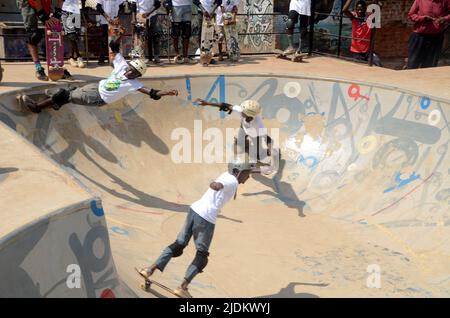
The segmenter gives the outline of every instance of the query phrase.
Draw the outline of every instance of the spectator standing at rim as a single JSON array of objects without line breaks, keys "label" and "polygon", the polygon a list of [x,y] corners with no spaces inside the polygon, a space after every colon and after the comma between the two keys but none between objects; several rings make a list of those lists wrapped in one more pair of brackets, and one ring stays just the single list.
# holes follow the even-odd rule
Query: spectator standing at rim
[{"label": "spectator standing at rim", "polygon": [[62,8],[62,14],[61,19],[63,24],[65,36],[68,38],[70,45],[71,52],[70,55],[69,62],[72,66],[77,67],[84,68],[85,64],[81,56],[78,46],[78,42],[80,38],[81,22],[81,17],[80,4],[79,0],[64,0]]},{"label": "spectator standing at rim", "polygon": [[438,63],[444,39],[444,32],[450,22],[450,0],[415,0],[408,14],[409,19],[414,22],[413,32],[410,37],[408,47],[408,61],[407,68],[411,69],[432,67],[436,67]]},{"label": "spectator standing at rim", "polygon": [[[27,43],[28,49],[34,63],[36,71],[36,78],[43,81],[48,81],[48,78],[40,62],[38,52],[38,46],[44,36],[42,31],[38,29],[38,20],[42,22],[45,26],[49,28],[60,22],[62,11],[63,0],[58,0],[53,13],[51,8],[52,0],[17,0],[17,5],[21,13],[23,20],[25,31],[27,35]],[[64,70],[64,78],[71,78],[70,73],[66,70]]]},{"label": "spectator standing at rim", "polygon": [[[192,19],[192,10],[193,0],[164,0],[163,5],[166,9],[169,15],[171,20],[172,30],[172,36],[175,53],[175,62],[179,64],[194,64],[197,62],[189,57],[189,44],[192,31],[192,27],[191,23]],[[179,39],[181,35],[182,41],[182,54],[180,54],[179,45]]]},{"label": "spectator standing at rim", "polygon": [[[372,33],[372,29],[367,22],[368,15],[367,14],[367,5],[365,1],[361,0],[357,1],[355,7],[355,11],[351,12],[349,8],[353,0],[347,0],[343,8],[343,12],[346,16],[350,18],[352,23],[352,41],[350,49],[353,58],[363,61],[368,61],[370,57],[370,44]],[[373,64],[380,67],[382,66],[381,61],[377,55],[373,52]]]},{"label": "spectator standing at rim", "polygon": [[[311,14],[311,0],[291,0],[289,7],[288,19],[286,23],[286,28],[288,39],[289,45],[287,49],[285,50],[285,54],[292,54],[296,52],[301,53],[302,47],[302,41],[307,33],[307,29],[309,21]],[[299,44],[298,48],[295,48],[294,41],[294,31],[295,25],[300,22],[299,28],[300,26]]]}]

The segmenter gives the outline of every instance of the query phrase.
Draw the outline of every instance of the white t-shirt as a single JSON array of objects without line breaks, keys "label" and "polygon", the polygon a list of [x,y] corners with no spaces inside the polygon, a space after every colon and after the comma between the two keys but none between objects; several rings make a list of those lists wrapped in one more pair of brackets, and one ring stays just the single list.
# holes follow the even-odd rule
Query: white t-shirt
[{"label": "white t-shirt", "polygon": [[172,0],[172,3],[174,7],[189,5],[192,6],[193,2],[193,0]]},{"label": "white t-shirt", "polygon": [[233,8],[234,6],[238,7],[240,2],[240,0],[223,0],[222,5],[217,9],[216,14],[216,24],[220,26],[222,26],[224,25],[223,20],[223,12],[230,12]]},{"label": "white t-shirt", "polygon": [[137,90],[143,87],[143,84],[136,80],[135,79],[131,80],[127,79],[124,75],[128,66],[126,61],[120,53],[115,55],[115,57],[113,61],[114,69],[110,76],[106,79],[100,81],[99,86],[99,92],[102,99],[107,103],[112,103],[121,99],[129,94],[137,93]]},{"label": "white t-shirt", "polygon": [[311,9],[311,0],[291,0],[290,2],[289,11],[295,11],[302,15],[312,16],[311,15],[310,11]]},{"label": "white t-shirt", "polygon": [[80,14],[80,1],[78,0],[65,0],[63,4],[62,9],[64,11],[73,13],[78,14]]},{"label": "white t-shirt", "polygon": [[[241,116],[241,125],[243,129],[246,134],[247,135],[254,138],[260,136],[266,136],[267,134],[267,130],[263,123],[262,118],[258,115],[254,117],[252,121],[248,122]],[[232,107],[232,110],[239,113],[240,115],[242,112],[242,108],[240,105],[236,105]]]},{"label": "white t-shirt", "polygon": [[201,199],[195,202],[191,205],[191,209],[195,211],[199,215],[207,221],[211,223],[215,224],[217,216],[220,212],[221,208],[234,196],[237,190],[238,184],[237,178],[233,175],[228,172],[225,172],[216,179],[215,182],[220,182],[224,186],[222,190],[216,191],[210,188],[204,194]]},{"label": "white t-shirt", "polygon": [[212,10],[215,4],[214,5],[215,0],[200,0],[200,2],[203,7],[207,12],[211,14],[212,12],[213,14]]},{"label": "white t-shirt", "polygon": [[[108,16],[113,19],[117,17],[119,10],[119,6],[126,0],[96,0],[97,4],[101,4],[103,8],[103,9]],[[105,18],[101,15],[99,15],[98,18],[100,24],[108,24],[108,23]]]},{"label": "white t-shirt", "polygon": [[[130,0],[130,2],[132,2],[136,3],[137,11],[137,13],[146,13],[151,12],[154,8],[154,4],[155,0]],[[157,14],[157,10],[156,10],[147,18],[149,18]]]}]

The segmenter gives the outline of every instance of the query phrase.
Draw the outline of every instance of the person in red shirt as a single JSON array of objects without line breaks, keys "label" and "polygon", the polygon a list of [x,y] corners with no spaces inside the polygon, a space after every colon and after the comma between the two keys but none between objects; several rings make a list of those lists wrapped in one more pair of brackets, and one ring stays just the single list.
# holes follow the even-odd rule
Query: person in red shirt
[{"label": "person in red shirt", "polygon": [[[25,31],[27,35],[27,46],[34,63],[36,71],[36,77],[40,80],[47,81],[48,78],[40,62],[38,54],[38,45],[43,37],[43,33],[38,28],[38,20],[42,22],[47,27],[51,27],[57,23],[58,23],[61,18],[63,0],[58,0],[57,5],[53,13],[51,9],[52,0],[17,0],[17,4],[23,19]],[[65,69],[65,77],[70,79],[70,74]]]},{"label": "person in red shirt", "polygon": [[[351,12],[349,9],[351,4],[354,0],[347,0],[343,8],[343,12],[346,16],[350,18],[352,22],[352,41],[350,49],[353,58],[364,61],[368,61],[370,56],[370,42],[371,38],[372,30],[367,23],[367,5],[365,1],[361,0],[356,2],[355,11]],[[373,64],[381,67],[381,61],[377,55],[373,52]]]},{"label": "person in red shirt", "polygon": [[433,67],[437,66],[444,39],[444,32],[450,23],[450,0],[415,0],[408,14],[409,19],[414,22],[413,32],[410,37],[408,47],[408,61],[407,68],[410,69]]}]

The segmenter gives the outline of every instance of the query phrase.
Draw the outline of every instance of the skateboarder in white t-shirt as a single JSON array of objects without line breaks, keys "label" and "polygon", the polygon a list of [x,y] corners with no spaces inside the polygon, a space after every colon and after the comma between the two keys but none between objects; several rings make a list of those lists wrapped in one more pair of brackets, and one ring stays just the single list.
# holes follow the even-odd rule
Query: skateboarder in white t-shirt
[{"label": "skateboarder in white t-shirt", "polygon": [[245,183],[248,179],[253,168],[253,164],[243,161],[230,163],[228,171],[220,175],[215,181],[210,184],[208,189],[201,198],[190,206],[184,225],[177,237],[176,241],[165,248],[160,256],[152,266],[144,268],[140,271],[140,275],[149,278],[157,268],[162,272],[172,257],[178,257],[182,255],[184,249],[188,244],[193,235],[196,249],[196,254],[194,259],[187,269],[183,282],[174,292],[174,293],[183,298],[190,298],[192,297],[188,291],[188,286],[194,277],[199,273],[201,273],[208,263],[209,249],[213,236],[217,216],[226,203],[234,197],[239,184]]},{"label": "skateboarder in white t-shirt", "polygon": [[174,96],[178,95],[178,90],[163,91],[146,88],[137,78],[143,76],[146,70],[146,63],[141,59],[133,59],[128,63],[119,52],[120,44],[117,42],[110,41],[110,47],[113,53],[113,63],[114,69],[109,77],[99,82],[92,83],[72,89],[65,89],[61,88],[47,99],[40,102],[36,102],[26,95],[20,95],[20,102],[32,112],[39,113],[43,109],[50,107],[58,111],[64,104],[71,103],[87,106],[101,106],[115,102],[130,94],[139,92],[147,95],[154,100],[158,100],[163,96]]}]

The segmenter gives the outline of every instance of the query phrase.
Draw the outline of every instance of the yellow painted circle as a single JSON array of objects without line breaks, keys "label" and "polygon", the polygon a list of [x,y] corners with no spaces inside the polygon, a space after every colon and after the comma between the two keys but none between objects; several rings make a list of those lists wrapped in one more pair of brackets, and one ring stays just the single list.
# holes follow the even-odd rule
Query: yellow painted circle
[{"label": "yellow painted circle", "polygon": [[357,146],[358,151],[362,154],[366,154],[371,152],[372,151],[377,147],[378,143],[378,141],[376,137],[371,135],[369,136],[367,136],[361,139]]}]

